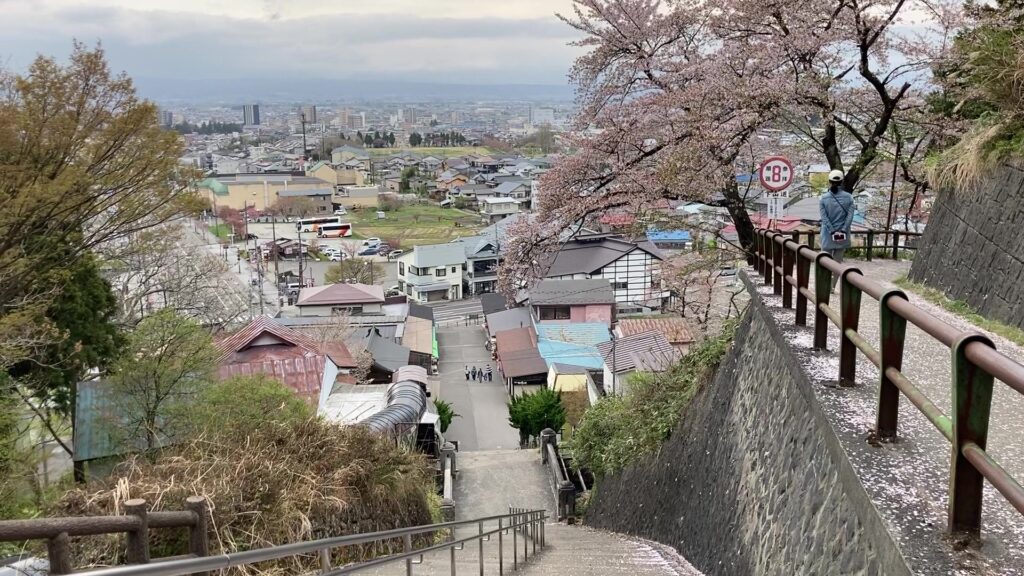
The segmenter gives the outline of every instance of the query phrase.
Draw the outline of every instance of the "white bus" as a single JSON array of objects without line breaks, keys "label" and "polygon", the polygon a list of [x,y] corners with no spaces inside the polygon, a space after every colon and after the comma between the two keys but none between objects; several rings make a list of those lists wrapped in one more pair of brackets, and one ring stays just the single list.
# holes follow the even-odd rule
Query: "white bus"
[{"label": "white bus", "polygon": [[333,224],[315,225],[317,236],[321,238],[333,238],[348,237],[352,235],[352,225],[349,223],[343,223],[339,224]]},{"label": "white bus", "polygon": [[317,226],[324,225],[343,224],[341,216],[324,216],[322,217],[316,217],[301,219],[296,223],[297,230],[304,232],[314,232]]}]

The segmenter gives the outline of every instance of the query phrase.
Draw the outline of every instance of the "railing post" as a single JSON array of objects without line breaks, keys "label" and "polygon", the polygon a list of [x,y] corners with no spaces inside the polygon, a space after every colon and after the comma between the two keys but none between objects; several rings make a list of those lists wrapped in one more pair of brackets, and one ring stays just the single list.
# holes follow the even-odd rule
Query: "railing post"
[{"label": "railing post", "polygon": [[510,509],[510,512],[512,512],[512,516],[510,517],[512,530],[513,540],[513,570],[516,571],[518,570],[517,557],[518,543],[517,538],[517,526],[516,516],[514,513],[514,509]]},{"label": "railing post", "polygon": [[499,576],[503,576],[503,519],[499,517],[498,522],[498,540],[499,552],[498,556],[499,562]]},{"label": "railing post", "polygon": [[[403,540],[403,551],[407,553],[412,551],[412,545],[411,534],[405,534]],[[412,576],[412,560],[411,556],[406,558],[405,562],[406,564],[406,576]]]},{"label": "railing post", "polygon": [[772,270],[774,278],[773,281],[773,291],[775,295],[781,295],[784,282],[782,278],[783,258],[784,246],[783,244],[785,240],[781,234],[777,234],[772,238],[773,248],[773,259]]},{"label": "railing post", "polygon": [[754,236],[754,244],[753,248],[755,257],[754,258],[754,267],[757,273],[759,274],[763,273],[762,262],[763,253],[762,248],[762,231],[756,228]]},{"label": "railing post", "polygon": [[828,318],[821,308],[822,305],[829,305],[831,294],[831,284],[832,272],[824,266],[823,260],[830,257],[827,253],[819,252],[815,259],[815,318],[814,350],[827,350]]},{"label": "railing post", "polygon": [[130,564],[148,564],[150,559],[148,540],[148,514],[146,501],[142,499],[130,499],[124,503],[126,514],[136,516],[140,521],[140,525],[138,529],[128,533],[127,538],[127,562]]},{"label": "railing post", "polygon": [[478,524],[478,544],[479,566],[479,572],[480,576],[484,576],[484,557],[483,542],[484,524],[482,520]]},{"label": "railing post", "polygon": [[319,549],[320,571],[321,574],[325,574],[331,571],[330,549],[326,548]]},{"label": "railing post", "polygon": [[853,285],[849,280],[849,276],[855,273],[860,274],[860,270],[852,267],[844,270],[841,276],[841,310],[839,374],[838,382],[840,386],[854,386],[856,382],[856,357],[857,349],[853,342],[848,336],[848,331],[856,332],[858,328],[861,303],[861,290]]},{"label": "railing post", "polygon": [[70,540],[67,532],[62,532],[48,540],[47,547],[49,566],[49,574],[54,575],[60,575],[71,574],[73,571],[70,555]]},{"label": "railing post", "polygon": [[769,286],[772,284],[772,263],[774,260],[774,232],[766,231],[763,238],[765,254],[764,266],[762,272],[764,276],[764,285]]},{"label": "railing post", "polygon": [[900,231],[893,231],[893,259],[897,261],[899,260],[899,249]]},{"label": "railing post", "polygon": [[982,450],[986,449],[993,383],[993,376],[965,358],[965,350],[969,345],[978,344],[994,348],[992,341],[981,334],[968,334],[959,338],[952,347],[953,399],[953,440],[951,457],[950,486],[948,515],[949,527],[952,532],[964,532],[977,536],[980,532],[984,476],[964,457],[963,450],[965,443],[974,443]]},{"label": "railing post", "polygon": [[794,253],[787,244],[791,240],[784,240],[782,248],[783,250],[783,280],[782,284],[783,288],[783,306],[788,309],[793,307],[793,287],[786,277],[793,277],[794,273]]},{"label": "railing post", "polygon": [[528,560],[529,547],[529,542],[530,538],[529,531],[529,525],[527,521],[527,515],[525,511],[522,511],[520,517],[520,522],[523,527],[524,553],[524,563]]},{"label": "railing post", "polygon": [[804,257],[800,251],[805,247],[801,245],[797,247],[795,256],[797,275],[796,306],[796,324],[799,326],[806,326],[807,322],[807,297],[803,294],[802,290],[808,288],[809,284],[810,260]]},{"label": "railing post", "polygon": [[882,295],[880,302],[881,368],[880,383],[876,429],[877,437],[882,440],[894,440],[897,435],[900,393],[899,389],[887,374],[887,369],[901,370],[904,348],[907,321],[891,310],[889,303],[892,298],[907,300],[906,293],[897,289],[892,289]]},{"label": "railing post", "polygon": [[808,234],[808,245],[812,250],[816,250],[815,243],[815,239],[816,235],[813,231],[809,231]]},{"label": "railing post", "polygon": [[873,255],[874,234],[874,230],[867,230],[866,247],[866,257],[867,261],[872,261]]}]

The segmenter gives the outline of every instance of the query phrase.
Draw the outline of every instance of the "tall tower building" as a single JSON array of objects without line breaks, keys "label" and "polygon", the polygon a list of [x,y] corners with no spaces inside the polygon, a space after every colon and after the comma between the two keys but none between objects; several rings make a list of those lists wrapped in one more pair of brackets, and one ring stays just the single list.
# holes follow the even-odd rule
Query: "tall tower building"
[{"label": "tall tower building", "polygon": [[317,122],[317,113],[315,104],[308,106],[302,106],[299,110],[300,120],[304,120],[308,124],[312,124]]},{"label": "tall tower building", "polygon": [[243,106],[243,124],[249,126],[260,125],[260,113],[258,104],[248,104]]},{"label": "tall tower building", "polygon": [[166,110],[160,110],[158,118],[160,126],[168,128],[173,126],[173,112]]}]

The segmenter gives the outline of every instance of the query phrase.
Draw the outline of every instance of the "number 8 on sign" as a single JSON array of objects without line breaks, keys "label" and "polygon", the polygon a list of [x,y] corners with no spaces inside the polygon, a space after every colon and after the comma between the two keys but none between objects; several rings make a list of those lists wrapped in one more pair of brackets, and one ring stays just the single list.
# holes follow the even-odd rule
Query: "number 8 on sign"
[{"label": "number 8 on sign", "polygon": [[759,172],[759,177],[762,187],[771,192],[778,192],[790,186],[793,180],[794,174],[793,166],[787,158],[779,156],[766,158],[761,165]]}]

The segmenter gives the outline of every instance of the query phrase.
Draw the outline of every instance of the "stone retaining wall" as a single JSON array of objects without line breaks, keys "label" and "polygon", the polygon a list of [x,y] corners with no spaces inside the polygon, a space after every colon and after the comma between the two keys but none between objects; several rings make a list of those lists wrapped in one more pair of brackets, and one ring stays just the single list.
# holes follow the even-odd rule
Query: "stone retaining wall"
[{"label": "stone retaining wall", "polygon": [[750,284],[752,306],[712,385],[701,391],[685,412],[659,455],[601,480],[586,513],[586,522],[598,527],[633,534],[673,546],[696,567],[708,575],[878,574],[895,575],[911,573],[855,474],[812,391],[798,361]]},{"label": "stone retaining wall", "polygon": [[943,191],[936,200],[910,272],[910,278],[941,290],[951,298],[964,301],[984,316],[1024,328],[1024,212],[1024,169],[1020,166],[1004,165],[994,171],[991,178],[983,184],[977,192]]}]

